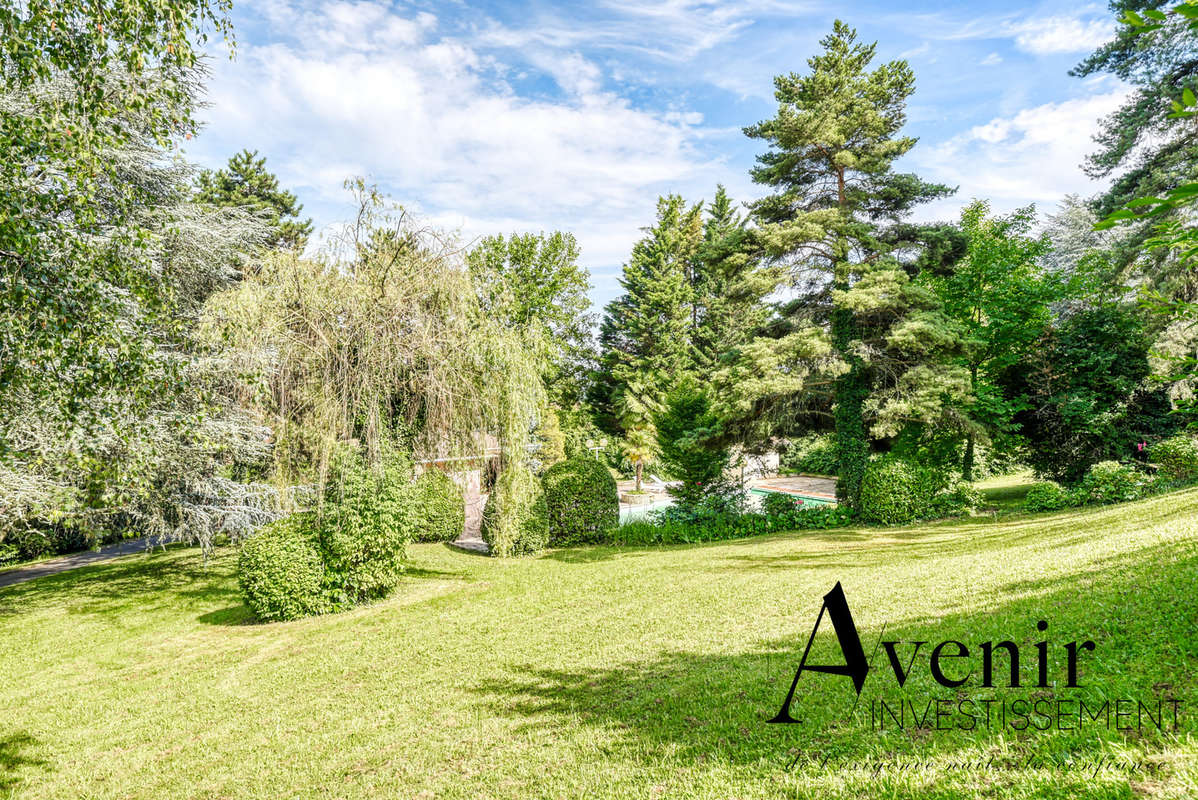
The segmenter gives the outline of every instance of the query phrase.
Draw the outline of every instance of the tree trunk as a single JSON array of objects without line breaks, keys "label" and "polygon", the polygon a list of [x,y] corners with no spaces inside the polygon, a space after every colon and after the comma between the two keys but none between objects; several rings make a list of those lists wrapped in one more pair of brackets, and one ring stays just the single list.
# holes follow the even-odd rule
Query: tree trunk
[{"label": "tree trunk", "polygon": [[865,366],[858,357],[849,351],[856,332],[852,310],[835,308],[832,313],[832,333],[835,346],[849,364],[849,370],[838,378],[835,385],[835,424],[838,460],[837,500],[854,511],[859,511],[861,486],[868,460],[869,442],[863,415],[863,408],[869,392]]},{"label": "tree trunk", "polygon": [[967,435],[967,439],[962,466],[962,480],[966,482],[972,482],[973,478],[974,454],[975,447],[974,438],[974,434],[971,430]]},{"label": "tree trunk", "polygon": [[642,481],[643,461],[638,460],[635,465],[635,491],[639,493],[642,488]]},{"label": "tree trunk", "polygon": [[[962,463],[962,480],[968,482],[972,482],[973,478],[973,471],[975,456],[975,434],[971,429],[967,435],[967,441]],[[970,364],[971,390],[971,397],[976,400],[977,396],[977,375],[978,369],[976,364]]]}]

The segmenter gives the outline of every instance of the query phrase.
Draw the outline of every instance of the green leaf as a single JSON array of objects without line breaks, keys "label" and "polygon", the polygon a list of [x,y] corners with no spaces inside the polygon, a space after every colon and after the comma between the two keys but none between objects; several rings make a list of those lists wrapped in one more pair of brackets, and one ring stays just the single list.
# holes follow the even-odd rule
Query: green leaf
[{"label": "green leaf", "polygon": [[1192,107],[1198,104],[1198,98],[1196,98],[1195,93],[1188,87],[1184,89],[1182,96],[1182,101],[1186,107]]},{"label": "green leaf", "polygon": [[1167,17],[1164,13],[1156,9],[1146,9],[1144,12],[1144,16],[1157,21],[1166,21]]}]

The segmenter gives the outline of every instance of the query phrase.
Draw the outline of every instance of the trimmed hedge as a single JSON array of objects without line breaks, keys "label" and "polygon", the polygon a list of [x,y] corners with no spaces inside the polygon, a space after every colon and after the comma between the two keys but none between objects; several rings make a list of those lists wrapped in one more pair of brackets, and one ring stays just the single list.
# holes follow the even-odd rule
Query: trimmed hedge
[{"label": "trimmed hedge", "polygon": [[542,477],[548,520],[550,544],[561,545],[599,542],[619,521],[619,501],[616,482],[606,467],[594,458],[576,457],[551,466]]},{"label": "trimmed hedge", "polygon": [[415,521],[415,531],[414,540],[418,542],[453,542],[463,533],[465,523],[465,504],[462,492],[447,474],[438,469],[429,468],[418,477],[414,485]]},{"label": "trimmed hedge", "polygon": [[245,542],[239,553],[239,584],[246,603],[259,619],[265,621],[285,621],[326,612],[331,610],[324,591],[324,565],[314,536],[315,520],[312,514],[297,514],[271,524]]},{"label": "trimmed hedge", "polygon": [[719,541],[792,531],[833,529],[850,525],[854,516],[848,508],[829,505],[804,507],[791,501],[790,508],[779,514],[720,512],[684,520],[672,517],[662,512],[651,512],[648,518],[630,521],[613,530],[609,537],[610,544],[627,546],[663,545]]},{"label": "trimmed hedge", "polygon": [[544,548],[549,538],[548,514],[544,492],[539,480],[525,467],[511,464],[501,472],[485,506],[482,517],[481,536],[490,547],[492,555],[503,557],[535,553]]}]

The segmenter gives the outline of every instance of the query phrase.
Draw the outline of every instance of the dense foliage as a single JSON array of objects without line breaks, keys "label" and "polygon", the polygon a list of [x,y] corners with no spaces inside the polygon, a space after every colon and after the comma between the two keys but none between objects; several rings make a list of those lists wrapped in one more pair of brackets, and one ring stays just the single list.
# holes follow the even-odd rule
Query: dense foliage
[{"label": "dense foliage", "polygon": [[418,503],[411,481],[411,463],[404,455],[388,451],[375,467],[368,465],[356,445],[348,444],[339,447],[331,458],[324,494],[313,511],[294,514],[253,536],[243,545],[239,567],[243,596],[261,620],[273,621],[344,609],[386,596],[397,584],[403,572],[407,544],[414,536]]},{"label": "dense foliage", "polygon": [[1028,489],[1024,499],[1023,508],[1028,512],[1056,511],[1073,505],[1073,499],[1068,491],[1055,482],[1042,482],[1034,485]]},{"label": "dense foliage", "polygon": [[785,506],[775,505],[761,513],[717,508],[700,507],[681,514],[654,511],[648,518],[630,521],[613,530],[610,541],[614,544],[631,546],[696,543],[741,538],[790,531],[833,529],[849,525],[854,517],[850,510],[833,505],[805,507],[790,500]]},{"label": "dense foliage", "polygon": [[317,516],[319,546],[324,566],[324,589],[333,608],[340,609],[383,597],[395,587],[403,572],[403,560],[417,524],[415,499],[411,487],[411,462],[401,454],[385,451],[375,465],[368,464],[358,449],[352,446],[339,448],[331,460],[324,499]]},{"label": "dense foliage", "polygon": [[916,465],[896,458],[884,458],[871,462],[866,471],[861,487],[861,517],[866,521],[887,524],[904,524],[933,515],[933,500],[946,483],[944,475],[933,468]]},{"label": "dense foliage", "polygon": [[462,491],[447,474],[440,470],[431,467],[424,470],[416,480],[413,489],[415,542],[452,542],[462,535],[465,523],[465,509]]},{"label": "dense foliage", "polygon": [[1025,459],[1039,474],[1070,484],[1077,482],[1091,465],[1101,461],[1130,459],[1139,452],[1141,442],[1152,443],[1175,432],[1180,420],[1170,413],[1171,407],[1163,389],[1148,385],[1150,340],[1143,318],[1132,305],[1107,304],[1065,316],[1040,342],[1035,352],[1024,362],[1009,370],[1014,392],[1027,398],[1028,407],[1015,417],[1028,444]]},{"label": "dense foliage", "polygon": [[[0,282],[0,408],[31,401],[45,408],[60,437],[93,424],[110,426],[122,409],[151,400],[159,387],[176,377],[157,345],[172,316],[170,283],[147,252],[155,237],[146,230],[147,210],[159,206],[158,185],[131,178],[126,170],[148,144],[163,149],[193,135],[198,56],[209,31],[228,34],[230,0],[120,0],[62,0],[58,2],[0,2]],[[0,456],[21,445],[0,429]]]},{"label": "dense foliage", "polygon": [[549,543],[553,545],[565,545],[598,542],[619,523],[619,502],[616,483],[606,466],[595,459],[583,456],[572,458],[550,467],[542,478],[548,517]]},{"label": "dense foliage", "polygon": [[722,432],[719,416],[707,391],[688,378],[680,383],[666,396],[664,407],[656,421],[657,445],[661,463],[677,483],[670,486],[669,492],[676,502],[685,506],[696,505],[708,497],[726,493],[728,480],[725,474],[730,464],[731,452],[718,442]]},{"label": "dense foliage", "polygon": [[1198,479],[1198,443],[1191,434],[1178,434],[1153,445],[1148,452],[1151,460],[1158,468],[1158,475],[1167,480],[1182,482],[1190,482]]},{"label": "dense foliage", "polygon": [[824,434],[809,434],[789,441],[785,444],[785,449],[780,458],[780,467],[785,471],[800,473],[822,475],[835,475],[838,465],[838,457],[835,439],[831,436]]},{"label": "dense foliage", "polygon": [[549,521],[545,493],[540,481],[526,468],[516,464],[509,464],[502,470],[488,499],[482,515],[481,536],[490,548],[492,554],[501,557],[525,555],[536,553],[545,547],[549,538]]},{"label": "dense foliage", "polygon": [[243,599],[258,619],[268,622],[293,620],[326,612],[330,607],[326,597],[324,568],[318,544],[313,535],[315,525],[310,515],[294,515],[271,524],[245,542],[240,551],[238,562],[238,579]]}]

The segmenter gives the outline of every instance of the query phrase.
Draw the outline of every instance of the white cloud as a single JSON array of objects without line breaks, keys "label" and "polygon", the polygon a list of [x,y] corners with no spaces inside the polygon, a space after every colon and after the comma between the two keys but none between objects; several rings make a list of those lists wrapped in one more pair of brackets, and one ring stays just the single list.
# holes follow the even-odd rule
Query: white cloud
[{"label": "white cloud", "polygon": [[1008,31],[1014,35],[1016,46],[1023,51],[1038,55],[1045,54],[1078,53],[1092,51],[1113,37],[1115,26],[1112,18],[1108,16],[1087,20],[1076,17],[1053,16],[1044,18],[1033,18],[1009,26]]},{"label": "white cloud", "polygon": [[993,66],[1002,63],[1003,59],[997,52],[992,52],[979,62],[979,65],[984,66]]},{"label": "white cloud", "polygon": [[[275,2],[271,15],[289,19],[285,39],[262,45],[242,44],[234,64],[217,64],[210,88],[209,130],[199,141],[215,164],[245,145],[262,149],[284,184],[298,192],[322,226],[348,214],[342,180],[357,173],[367,175],[398,201],[469,235],[515,230],[572,229],[583,246],[584,262],[598,273],[611,273],[625,258],[642,225],[650,223],[657,193],[678,190],[696,198],[710,193],[726,168],[699,145],[726,132],[701,128],[703,116],[692,109],[645,110],[604,89],[600,68],[581,54],[534,47],[521,51],[521,62],[551,77],[563,90],[564,98],[523,98],[506,82],[513,69],[471,41],[439,35],[437,21],[426,15],[408,20],[380,2],[334,2],[298,10]],[[614,293],[609,285],[595,292],[601,300]]]},{"label": "white cloud", "polygon": [[[1078,15],[1029,16],[1010,13],[986,16],[951,17],[941,12],[921,14],[905,13],[888,17],[887,22],[902,30],[936,41],[962,41],[1012,39],[1019,50],[1035,55],[1045,55],[1090,52],[1111,38],[1116,28],[1114,19],[1107,11],[1087,7]],[[993,52],[983,63],[997,63],[1002,59]]]},{"label": "white cloud", "polygon": [[1127,96],[1126,88],[1095,87],[1099,91],[1084,97],[1026,108],[1012,115],[994,118],[946,141],[917,151],[914,159],[926,178],[961,187],[953,200],[936,204],[928,213],[939,216],[975,197],[992,198],[997,208],[1007,209],[1033,202],[1043,207],[1056,203],[1067,193],[1087,195],[1101,188],[1102,184],[1087,177],[1080,166],[1086,155],[1096,149],[1092,138],[1098,130],[1100,119],[1118,108]]}]

